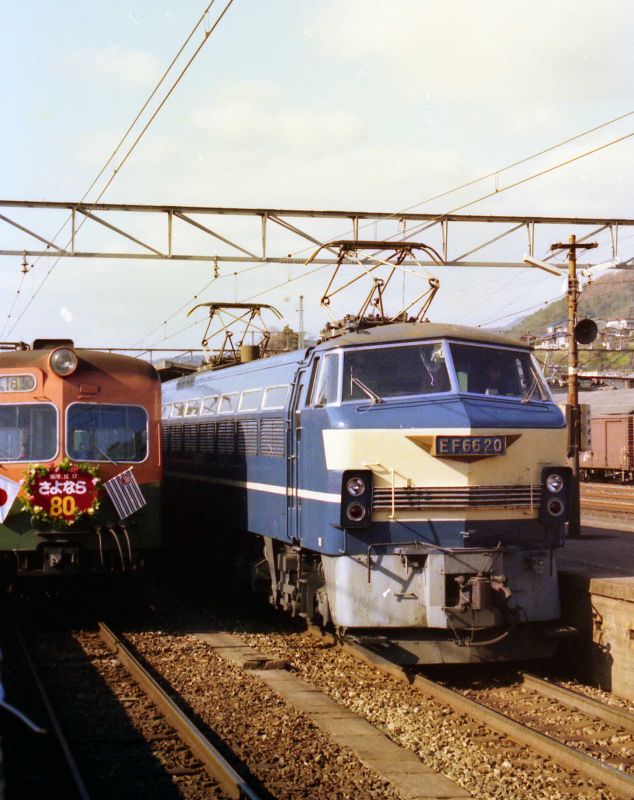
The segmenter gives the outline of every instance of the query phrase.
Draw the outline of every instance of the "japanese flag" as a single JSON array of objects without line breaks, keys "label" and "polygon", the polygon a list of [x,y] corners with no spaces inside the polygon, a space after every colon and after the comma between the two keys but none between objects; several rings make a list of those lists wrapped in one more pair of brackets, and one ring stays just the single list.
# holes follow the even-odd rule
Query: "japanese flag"
[{"label": "japanese flag", "polygon": [[3,522],[8,514],[19,491],[21,484],[0,475],[0,522]]}]

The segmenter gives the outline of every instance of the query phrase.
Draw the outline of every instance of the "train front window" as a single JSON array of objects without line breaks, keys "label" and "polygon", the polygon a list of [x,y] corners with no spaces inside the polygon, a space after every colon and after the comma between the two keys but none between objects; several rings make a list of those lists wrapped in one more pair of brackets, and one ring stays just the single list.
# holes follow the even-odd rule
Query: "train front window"
[{"label": "train front window", "polygon": [[451,343],[450,348],[459,388],[463,392],[515,398],[525,401],[534,400],[549,401],[550,397],[540,372],[530,352],[503,348]]},{"label": "train front window", "polygon": [[57,414],[54,406],[46,404],[1,404],[0,409],[0,461],[49,461],[56,457],[58,447],[58,429]]},{"label": "train front window", "polygon": [[140,406],[76,403],[69,407],[67,413],[67,440],[66,445],[67,455],[72,459],[84,461],[142,462],[147,456],[148,413]]},{"label": "train front window", "polygon": [[343,382],[343,401],[369,399],[376,402],[389,397],[423,395],[450,391],[451,386],[442,343],[427,343],[423,344],[347,350],[344,357]]}]

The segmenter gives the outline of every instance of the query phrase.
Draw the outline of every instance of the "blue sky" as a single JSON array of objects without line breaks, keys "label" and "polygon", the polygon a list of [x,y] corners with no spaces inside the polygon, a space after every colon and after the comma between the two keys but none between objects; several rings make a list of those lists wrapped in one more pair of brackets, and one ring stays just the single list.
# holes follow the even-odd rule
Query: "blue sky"
[{"label": "blue sky", "polygon": [[[391,0],[236,0],[103,199],[114,202],[398,211],[632,110],[634,9],[628,0],[510,3],[499,0]],[[0,50],[2,108],[0,190],[1,199],[77,200],[81,197],[205,7],[205,2],[156,0],[152,2],[25,2],[2,6]],[[211,276],[208,265],[61,260],[36,296],[32,298],[52,262],[42,258],[22,282],[17,259],[0,258],[1,338],[27,340],[44,336],[71,336],[80,345],[198,346],[203,326],[187,327],[186,307]],[[630,217],[634,138],[469,208],[471,212]],[[437,273],[442,286],[431,312],[432,319],[473,324],[505,324],[516,313],[560,294],[561,280],[533,270],[472,270]],[[317,302],[324,281],[302,277],[302,270],[270,265],[235,277],[230,269],[197,301],[246,299],[254,294],[280,308],[289,324],[297,327],[298,294],[305,294],[307,328],[314,334],[326,320]],[[632,117],[501,176],[502,186],[634,130]],[[492,190],[492,180],[420,208],[429,212],[444,212]],[[509,260],[520,261],[526,249],[524,240],[508,239],[497,252]],[[623,230],[619,254],[634,256],[634,237]],[[604,237],[592,260],[609,259],[609,240]],[[0,237],[14,236],[0,224]],[[287,286],[265,291],[289,278]]]}]

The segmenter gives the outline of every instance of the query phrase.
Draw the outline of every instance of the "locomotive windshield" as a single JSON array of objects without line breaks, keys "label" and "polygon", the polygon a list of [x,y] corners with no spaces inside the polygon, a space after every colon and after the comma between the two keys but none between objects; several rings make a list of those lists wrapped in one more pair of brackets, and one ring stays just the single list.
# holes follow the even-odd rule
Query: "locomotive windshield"
[{"label": "locomotive windshield", "polygon": [[389,398],[427,395],[454,391],[511,398],[527,402],[531,400],[550,401],[550,395],[536,362],[530,351],[484,344],[453,342],[426,342],[422,343],[358,348],[329,353],[322,357],[317,371],[318,376],[312,396],[312,404],[317,406],[349,401],[367,400],[374,404]]},{"label": "locomotive windshield", "polygon": [[50,461],[57,455],[57,414],[54,406],[46,404],[1,404],[0,409],[0,461]]},{"label": "locomotive windshield", "polygon": [[147,436],[148,416],[146,410],[137,406],[77,403],[70,406],[67,413],[67,453],[70,458],[82,461],[113,461],[140,462],[147,457]]},{"label": "locomotive windshield", "polygon": [[344,353],[343,382],[342,401],[371,398],[375,403],[386,397],[414,395],[423,395],[450,391],[451,387],[442,343],[426,343],[416,345],[374,348],[370,349],[350,350]]},{"label": "locomotive windshield", "polygon": [[524,351],[478,345],[451,343],[450,350],[460,391],[472,393],[518,398],[527,401],[531,399],[542,400],[550,400],[549,394],[539,371],[530,353]]}]

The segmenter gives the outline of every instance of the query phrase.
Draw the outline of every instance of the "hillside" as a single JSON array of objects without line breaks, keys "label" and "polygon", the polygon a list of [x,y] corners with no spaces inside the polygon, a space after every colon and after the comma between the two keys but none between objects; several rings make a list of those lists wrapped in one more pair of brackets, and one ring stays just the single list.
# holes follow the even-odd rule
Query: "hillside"
[{"label": "hillside", "polygon": [[[608,320],[626,318],[634,318],[634,270],[612,270],[584,288],[580,296],[578,319],[587,317],[597,320]],[[537,335],[545,333],[547,326],[567,319],[567,301],[565,297],[551,303],[539,311],[524,318],[512,326],[511,332],[516,335],[530,334]]]}]

